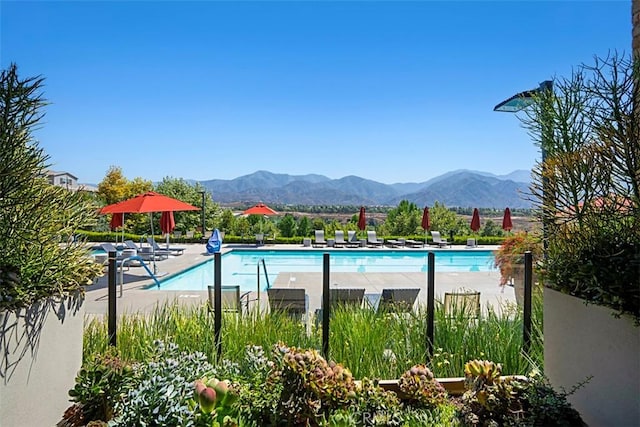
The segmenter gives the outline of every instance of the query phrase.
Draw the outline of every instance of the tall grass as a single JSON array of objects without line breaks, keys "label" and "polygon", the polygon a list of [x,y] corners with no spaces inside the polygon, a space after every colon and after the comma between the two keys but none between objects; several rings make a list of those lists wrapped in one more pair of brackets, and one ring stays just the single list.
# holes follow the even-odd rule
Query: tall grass
[{"label": "tall grass", "polygon": [[[522,315],[514,306],[510,311],[503,308],[500,316],[490,307],[477,319],[468,319],[462,312],[447,316],[440,305],[436,306],[435,321],[434,354],[428,358],[426,340],[427,316],[425,309],[405,314],[378,312],[370,309],[338,308],[333,310],[330,322],[330,358],[349,368],[356,378],[397,378],[413,364],[426,363],[437,377],[462,377],[465,361],[478,358],[501,363],[505,374],[527,374],[533,367],[543,368],[542,303],[541,292],[534,295],[532,343],[528,356],[522,353]],[[157,306],[149,315],[124,315],[118,318],[117,349],[125,360],[147,360],[151,353],[151,343],[157,339],[174,342],[187,352],[199,351],[205,353],[213,364],[217,362],[213,315],[206,306],[181,305],[176,301]],[[241,361],[247,345],[261,346],[268,351],[278,342],[301,348],[321,348],[321,324],[309,328],[305,324],[282,313],[267,313],[253,310],[242,315],[223,313],[222,336],[223,358],[233,361]],[[86,322],[84,338],[84,359],[106,352],[108,346],[107,325],[105,320],[95,319]]]}]

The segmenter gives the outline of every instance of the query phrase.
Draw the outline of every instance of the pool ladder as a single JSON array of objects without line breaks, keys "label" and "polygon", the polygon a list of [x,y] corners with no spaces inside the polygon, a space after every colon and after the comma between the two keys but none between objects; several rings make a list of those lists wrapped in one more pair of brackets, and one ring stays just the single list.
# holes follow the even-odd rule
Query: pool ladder
[{"label": "pool ladder", "polygon": [[258,261],[257,266],[257,296],[258,304],[260,304],[260,290],[261,292],[260,278],[261,274],[260,269],[262,263],[262,267],[266,281],[267,285],[266,288],[269,289],[270,287],[269,279],[265,261],[264,258]]}]

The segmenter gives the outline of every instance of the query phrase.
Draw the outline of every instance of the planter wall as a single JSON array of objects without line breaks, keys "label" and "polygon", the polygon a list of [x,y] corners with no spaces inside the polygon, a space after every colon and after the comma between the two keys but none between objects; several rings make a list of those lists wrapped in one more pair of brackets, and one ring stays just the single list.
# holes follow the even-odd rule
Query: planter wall
[{"label": "planter wall", "polygon": [[544,372],[556,390],[563,388],[568,391],[588,377],[594,376],[589,382],[568,398],[571,403],[580,413],[586,423],[591,426],[640,426],[640,328],[635,326],[631,317],[614,318],[611,310],[601,306],[585,305],[583,300],[546,288],[544,292]]},{"label": "planter wall", "polygon": [[61,419],[64,412],[70,405],[68,392],[74,385],[74,379],[81,366],[82,358],[84,307],[82,298],[68,298],[63,300],[55,299],[44,300],[18,312],[0,312],[0,339],[2,355],[0,355],[0,423],[1,427],[54,426]]},{"label": "planter wall", "polygon": [[[524,264],[516,264],[513,265],[511,277],[514,288],[514,292],[516,300],[518,307],[524,307],[524,272],[525,268]],[[538,285],[538,277],[536,272],[532,270],[532,281],[533,285]]]}]

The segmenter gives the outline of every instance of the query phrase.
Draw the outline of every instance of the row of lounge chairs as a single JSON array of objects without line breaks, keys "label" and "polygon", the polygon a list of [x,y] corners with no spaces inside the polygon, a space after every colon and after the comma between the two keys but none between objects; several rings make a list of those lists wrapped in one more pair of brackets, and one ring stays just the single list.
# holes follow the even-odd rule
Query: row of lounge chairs
[{"label": "row of lounge chairs", "polygon": [[161,247],[152,237],[148,237],[147,240],[149,246],[143,247],[141,244],[139,248],[132,240],[124,240],[124,246],[118,248],[111,243],[102,243],[101,246],[105,252],[116,252],[118,264],[122,263],[123,260],[128,265],[125,261],[133,256],[136,256],[145,261],[158,261],[166,259],[171,255],[174,256],[178,256],[183,254],[186,248],[182,247]]},{"label": "row of lounge chairs", "polygon": [[[359,308],[365,306],[375,307],[374,301],[377,302],[377,310],[387,312],[412,312],[420,290],[419,288],[384,288],[378,300],[365,298],[365,288],[331,288],[329,295],[331,307],[354,307]],[[309,311],[308,296],[304,288],[269,288],[267,291],[270,310],[274,312],[283,312],[294,317],[302,319],[308,317]],[[480,292],[474,291],[461,291],[459,292],[447,292],[444,296],[444,310],[447,315],[463,313],[469,318],[477,318],[480,314]],[[222,311],[241,313],[249,304],[249,292],[241,293],[239,285],[222,286]],[[208,286],[208,292],[210,309],[214,308],[214,286]],[[321,317],[322,309],[316,311],[316,317]]]},{"label": "row of lounge chairs", "polygon": [[[335,230],[335,237],[332,242],[334,247],[359,247],[363,246],[372,247],[382,247],[386,244],[390,247],[424,247],[425,242],[408,239],[390,239],[385,242],[384,239],[377,238],[376,232],[372,230],[367,230],[367,239],[359,240],[355,231],[349,229],[347,238],[345,241],[344,231],[340,230]],[[325,239],[324,230],[314,230],[315,234],[313,244],[314,247],[321,247],[329,245],[329,241]],[[431,245],[443,247],[452,245],[436,231],[431,231],[432,241]]]}]

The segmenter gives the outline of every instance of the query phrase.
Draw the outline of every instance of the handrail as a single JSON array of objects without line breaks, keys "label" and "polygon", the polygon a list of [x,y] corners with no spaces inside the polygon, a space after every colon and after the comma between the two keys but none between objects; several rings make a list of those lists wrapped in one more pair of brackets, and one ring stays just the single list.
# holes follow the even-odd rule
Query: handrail
[{"label": "handrail", "polygon": [[271,288],[270,287],[269,279],[268,275],[264,258],[261,260],[263,267],[264,274],[267,282],[267,289]]},{"label": "handrail", "polygon": [[124,267],[126,262],[131,260],[135,260],[140,262],[142,266],[153,280],[159,289],[160,283],[157,278],[154,274],[145,263],[142,257],[138,255],[134,255],[120,260],[120,297],[122,297],[123,293],[124,271]]},{"label": "handrail", "polygon": [[267,271],[265,262],[263,257],[263,259],[259,260],[256,266],[257,268],[257,296],[258,306],[260,306],[260,293],[261,289],[260,282],[260,262],[262,262],[264,274],[267,282],[267,289],[269,289],[270,285]]}]

